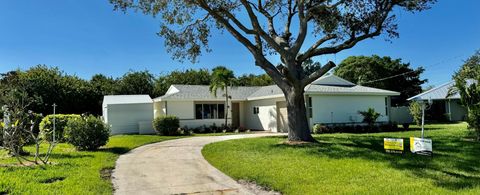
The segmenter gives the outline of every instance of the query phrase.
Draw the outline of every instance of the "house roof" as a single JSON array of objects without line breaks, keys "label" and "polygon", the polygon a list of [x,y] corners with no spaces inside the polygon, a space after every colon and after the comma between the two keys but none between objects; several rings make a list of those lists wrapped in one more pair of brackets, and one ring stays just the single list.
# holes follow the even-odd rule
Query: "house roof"
[{"label": "house roof", "polygon": [[308,86],[307,85],[306,94],[349,94],[370,95],[382,95],[393,96],[400,95],[400,93],[398,92],[386,90],[358,85],[348,86],[341,86],[321,85],[317,85],[313,84]]},{"label": "house roof", "polygon": [[[215,97],[210,91],[208,85],[172,85],[164,96],[159,97],[154,99],[154,101],[171,100],[181,99],[184,100],[223,100],[225,99],[223,90],[219,89],[217,91],[217,96]],[[245,100],[251,94],[258,90],[261,87],[229,87],[228,90],[229,95],[231,96],[233,100]]]},{"label": "house roof", "polygon": [[[334,75],[328,75],[318,79],[311,84],[305,87],[306,94],[347,94],[370,95],[384,95],[391,96],[398,95],[401,93],[397,92],[356,85],[344,79]],[[154,101],[173,100],[222,100],[225,98],[220,94],[223,94],[223,90],[219,90],[216,98],[209,92],[209,86],[203,85],[172,85],[165,95],[154,99]],[[231,95],[233,100],[252,100],[284,97],[282,90],[277,85],[269,85],[271,86],[255,87],[235,87],[229,88],[229,94]]]},{"label": "house roof", "polygon": [[460,95],[457,93],[450,96],[448,96],[450,90],[454,87],[455,83],[454,81],[451,81],[434,88],[433,88],[429,90],[407,99],[407,100],[411,101],[412,100],[429,100],[429,99],[433,100],[452,99],[460,99]]},{"label": "house roof", "polygon": [[151,103],[153,102],[149,95],[106,95],[108,96],[104,96],[103,103],[104,105],[109,104],[134,104],[147,103]]},{"label": "house roof", "polygon": [[353,86],[357,85],[353,83],[335,75],[331,74],[332,75],[327,75],[320,78],[311,83],[313,84],[311,85],[319,85],[336,86]]}]

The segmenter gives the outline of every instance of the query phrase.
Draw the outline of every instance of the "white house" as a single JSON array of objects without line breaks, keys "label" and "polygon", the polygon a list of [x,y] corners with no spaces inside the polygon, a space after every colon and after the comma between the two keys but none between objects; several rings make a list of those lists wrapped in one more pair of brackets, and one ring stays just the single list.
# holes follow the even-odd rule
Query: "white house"
[{"label": "white house", "polygon": [[[358,112],[373,108],[382,115],[377,122],[389,122],[390,96],[397,96],[398,92],[391,91],[357,85],[334,75],[329,75],[320,78],[311,84],[305,87],[305,96],[310,126],[319,123],[325,124],[336,123],[355,123],[360,122],[364,119]],[[259,87],[235,87],[229,88],[230,103],[228,111],[228,122],[234,126],[258,130],[266,130],[274,132],[284,132],[288,123],[287,116],[286,102],[283,94],[279,87],[274,85]],[[223,91],[219,90],[216,98],[209,90],[209,86],[195,85],[171,85],[165,95],[153,99],[153,114],[151,118],[166,115],[176,115],[180,120],[181,126],[186,126],[190,128],[215,124],[219,126],[224,123],[225,97]],[[136,109],[135,113],[128,109],[118,110],[118,112],[128,112],[124,114],[131,117],[141,111]],[[131,129],[112,130],[113,134],[128,132],[135,132],[135,127]],[[120,126],[110,119],[106,121],[113,126]],[[105,118],[109,118],[113,114],[109,111]],[[136,107],[134,102],[131,107]]]}]

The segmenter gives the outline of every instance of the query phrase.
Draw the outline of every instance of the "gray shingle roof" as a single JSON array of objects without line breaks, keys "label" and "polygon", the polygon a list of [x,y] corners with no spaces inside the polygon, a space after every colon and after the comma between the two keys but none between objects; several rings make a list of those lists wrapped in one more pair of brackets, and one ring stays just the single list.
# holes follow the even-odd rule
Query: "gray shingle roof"
[{"label": "gray shingle roof", "polygon": [[[172,100],[176,99],[193,100],[224,100],[224,94],[223,90],[217,90],[217,98],[209,91],[209,86],[205,85],[173,85],[171,86],[178,90],[155,99],[156,100]],[[251,94],[258,90],[261,87],[230,87],[228,92],[231,97],[232,95],[232,100],[244,100]]]},{"label": "gray shingle roof", "polygon": [[250,95],[249,94],[248,99],[255,99],[268,97],[277,96],[283,97],[283,93],[281,89],[277,86],[275,85],[271,85],[269,86],[259,87],[259,89]]},{"label": "gray shingle roof", "polygon": [[460,95],[457,93],[450,96],[448,96],[450,89],[454,87],[455,83],[454,81],[451,81],[431,89],[425,92],[419,94],[410,98],[408,98],[409,102],[411,100],[417,99],[422,100],[427,100],[431,99],[433,100],[452,99],[460,99]]}]

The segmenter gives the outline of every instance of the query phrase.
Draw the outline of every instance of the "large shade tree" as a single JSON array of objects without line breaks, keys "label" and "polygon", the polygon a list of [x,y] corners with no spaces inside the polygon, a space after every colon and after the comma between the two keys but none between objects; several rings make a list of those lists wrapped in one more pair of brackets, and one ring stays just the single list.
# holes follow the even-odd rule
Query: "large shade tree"
[{"label": "large shade tree", "polygon": [[[167,50],[175,59],[197,61],[197,57],[203,52],[210,50],[208,43],[214,28],[225,30],[250,52],[255,61],[255,65],[263,69],[283,91],[287,102],[288,118],[288,141],[315,141],[310,133],[306,113],[304,94],[304,87],[323,75],[336,65],[332,62],[328,62],[318,70],[311,74],[306,74],[302,66],[303,62],[313,57],[337,53],[343,50],[351,48],[361,41],[383,34],[391,38],[398,36],[395,15],[396,11],[405,10],[413,12],[426,10],[434,0],[282,0],[260,1],[236,0],[109,0],[116,8],[125,11],[130,8],[134,9],[161,19],[159,35],[164,38]],[[281,65],[276,66],[266,57],[273,54],[280,56]],[[313,40],[311,45],[304,44],[307,37]]]}]

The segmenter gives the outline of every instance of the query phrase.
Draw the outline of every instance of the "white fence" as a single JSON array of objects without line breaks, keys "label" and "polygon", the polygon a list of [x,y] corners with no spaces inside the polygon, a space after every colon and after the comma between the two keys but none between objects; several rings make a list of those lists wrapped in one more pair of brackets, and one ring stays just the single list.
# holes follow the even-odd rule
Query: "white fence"
[{"label": "white fence", "polygon": [[409,111],[409,108],[406,106],[402,106],[400,107],[391,107],[391,117],[390,115],[391,122],[395,122],[399,124],[409,123],[413,123],[413,118]]}]

